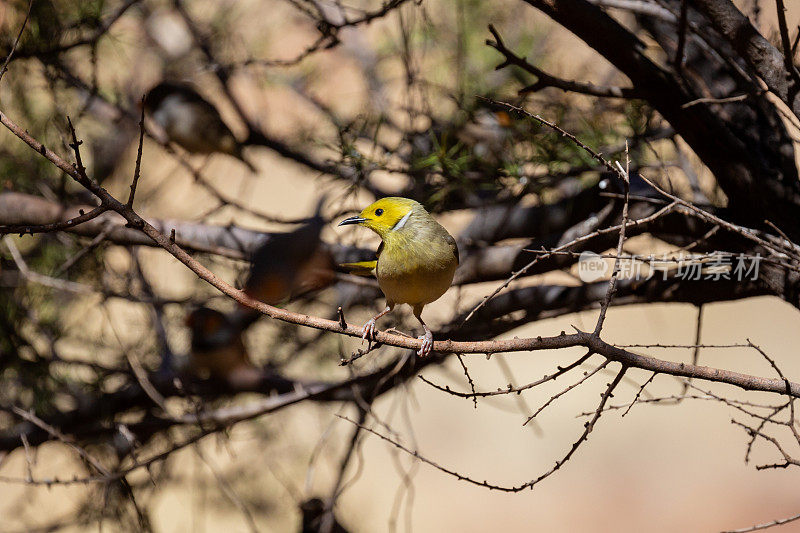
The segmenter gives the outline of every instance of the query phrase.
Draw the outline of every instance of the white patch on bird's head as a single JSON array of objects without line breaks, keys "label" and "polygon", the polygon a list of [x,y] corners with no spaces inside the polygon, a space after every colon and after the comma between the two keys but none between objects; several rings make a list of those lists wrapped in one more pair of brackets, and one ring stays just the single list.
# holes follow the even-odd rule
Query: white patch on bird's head
[{"label": "white patch on bird's head", "polygon": [[409,211],[392,227],[392,231],[395,231],[401,229],[406,224],[410,217],[413,211],[413,209],[409,209]]}]

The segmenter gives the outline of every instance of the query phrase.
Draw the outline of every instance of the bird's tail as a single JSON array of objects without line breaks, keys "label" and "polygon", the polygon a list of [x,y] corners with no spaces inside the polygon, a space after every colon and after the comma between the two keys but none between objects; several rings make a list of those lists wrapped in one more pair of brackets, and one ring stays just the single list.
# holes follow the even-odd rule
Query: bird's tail
[{"label": "bird's tail", "polygon": [[348,270],[351,274],[363,276],[371,276],[375,275],[375,271],[377,264],[377,260],[373,260],[369,261],[365,261],[349,263],[344,263],[340,264],[341,267]]}]

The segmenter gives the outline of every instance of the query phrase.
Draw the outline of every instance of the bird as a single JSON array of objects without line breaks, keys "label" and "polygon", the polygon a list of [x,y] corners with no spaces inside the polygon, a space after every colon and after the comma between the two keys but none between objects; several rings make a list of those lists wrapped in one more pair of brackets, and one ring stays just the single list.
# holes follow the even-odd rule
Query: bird
[{"label": "bird", "polygon": [[[242,290],[250,297],[271,305],[276,305],[306,293],[324,288],[333,282],[335,265],[330,252],[323,244],[320,238],[321,232],[327,222],[321,212],[325,202],[324,196],[318,202],[314,215],[297,228],[290,232],[270,234],[269,239],[252,253],[251,260],[252,264]],[[242,327],[247,327],[261,315],[257,311],[241,306],[236,316]]]},{"label": "bird", "polygon": [[233,156],[243,162],[254,174],[258,170],[243,156],[243,146],[222,119],[217,109],[188,84],[169,81],[163,81],[151,89],[145,96],[143,102],[144,109],[165,132],[169,139],[191,153],[208,154],[218,152]]},{"label": "bird", "polygon": [[264,376],[262,371],[253,365],[241,337],[241,330],[229,316],[219,311],[205,307],[198,307],[189,313],[185,322],[190,329],[191,337],[191,350],[189,356],[189,371],[199,377],[208,377],[225,382],[234,389],[251,389],[261,382]]},{"label": "bird", "polygon": [[415,200],[399,197],[386,197],[378,200],[363,210],[360,214],[341,221],[338,225],[360,225],[370,229],[379,235],[382,241],[377,251],[377,260],[343,264],[342,266],[358,274],[374,272],[381,290],[386,298],[386,307],[362,327],[362,338],[368,340],[374,337],[375,324],[378,319],[392,311],[397,304],[409,304],[425,332],[419,339],[423,341],[417,353],[421,357],[427,356],[433,348],[433,334],[421,317],[424,306],[440,298],[450,287],[460,259],[455,239]]}]

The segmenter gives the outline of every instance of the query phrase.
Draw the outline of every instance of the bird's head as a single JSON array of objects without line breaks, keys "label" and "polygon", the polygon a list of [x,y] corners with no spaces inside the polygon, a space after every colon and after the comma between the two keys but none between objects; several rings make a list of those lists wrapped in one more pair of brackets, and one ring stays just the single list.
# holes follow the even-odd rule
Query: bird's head
[{"label": "bird's head", "polygon": [[232,343],[238,333],[236,327],[228,316],[216,310],[204,307],[200,307],[192,311],[185,319],[185,324],[191,329],[191,339],[192,349],[200,351],[214,349]]},{"label": "bird's head", "polygon": [[357,224],[369,228],[383,237],[390,232],[404,227],[415,210],[424,209],[418,202],[410,199],[398,197],[385,197],[375,202],[366,208],[357,216],[348,218],[339,223],[339,226]]},{"label": "bird's head", "polygon": [[148,91],[141,104],[147,112],[152,113],[156,111],[164,102],[167,98],[178,95],[184,100],[192,102],[203,101],[202,97],[190,85],[183,83],[168,81],[163,81]]}]

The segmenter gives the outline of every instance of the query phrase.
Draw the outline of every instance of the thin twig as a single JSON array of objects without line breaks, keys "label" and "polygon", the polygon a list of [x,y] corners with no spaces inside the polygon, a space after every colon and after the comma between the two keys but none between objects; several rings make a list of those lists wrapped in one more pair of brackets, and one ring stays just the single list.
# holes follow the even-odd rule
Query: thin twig
[{"label": "thin twig", "polygon": [[130,208],[132,208],[139,179],[143,149],[144,129],[144,97],[142,97],[142,109],[139,124],[140,133],[139,137],[137,154],[134,173],[132,182],[130,186],[130,194],[126,204]]},{"label": "thin twig", "polygon": [[33,4],[34,0],[29,0],[28,5],[27,11],[25,17],[13,44],[0,70],[0,82],[7,69],[8,65],[11,60],[18,45],[31,14]]},{"label": "thin twig", "polygon": [[680,75],[682,71],[687,37],[688,17],[688,0],[681,0],[681,3],[678,26],[678,41],[674,63],[676,72]]},{"label": "thin twig", "polygon": [[607,367],[610,362],[607,360],[590,372],[585,372],[583,378],[552,396],[523,423],[523,427],[531,421],[550,405],[557,399],[583,383],[597,373]]},{"label": "thin twig", "polygon": [[780,526],[800,519],[800,514],[798,514],[793,516],[781,519],[777,519],[773,521],[766,523],[754,525],[750,527],[743,528],[734,530],[729,530],[722,533],[747,533],[767,529],[776,526]]},{"label": "thin twig", "polygon": [[788,28],[786,18],[786,10],[783,0],[776,0],[776,6],[779,29],[783,51],[785,68],[794,81],[794,88],[791,90],[795,93],[800,90],[800,73],[794,63],[793,59],[792,44],[789,37]]},{"label": "thin twig", "polygon": [[657,373],[653,372],[650,378],[643,383],[637,392],[634,398],[628,406],[621,416],[623,417],[627,415],[631,408],[638,402],[641,395],[645,389],[653,380],[656,377]]},{"label": "thin twig", "polygon": [[628,220],[628,214],[630,181],[629,179],[630,159],[628,153],[628,148],[626,142],[626,168],[623,170],[618,161],[617,164],[623,183],[625,196],[622,213],[622,224],[621,222],[617,250],[617,257],[614,262],[614,266],[605,297],[602,303],[598,319],[593,334],[599,337],[606,315],[607,311],[616,289],[616,285],[620,268],[620,257],[622,254],[625,241],[625,231]]}]

